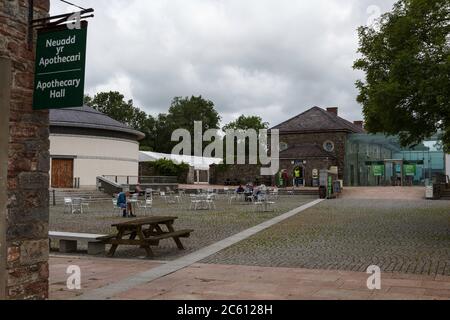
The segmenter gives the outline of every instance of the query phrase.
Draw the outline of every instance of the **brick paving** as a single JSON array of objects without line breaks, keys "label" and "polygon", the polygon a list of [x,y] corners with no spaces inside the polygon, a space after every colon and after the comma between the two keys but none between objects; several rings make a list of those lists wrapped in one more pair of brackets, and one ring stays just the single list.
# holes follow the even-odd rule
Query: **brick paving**
[{"label": "brick paving", "polygon": [[[175,229],[195,229],[190,238],[181,240],[187,250],[181,251],[177,250],[173,240],[169,239],[161,241],[160,246],[152,248],[155,253],[154,259],[173,260],[229,237],[287,212],[302,205],[314,200],[316,198],[309,196],[282,196],[278,199],[275,212],[254,212],[253,204],[237,203],[228,204],[228,200],[220,199],[216,201],[217,210],[201,211],[195,211],[189,210],[189,199],[185,198],[181,205],[169,205],[156,196],[154,200],[154,208],[151,215],[156,216],[175,216],[180,217],[175,223]],[[116,230],[111,228],[111,224],[125,221],[122,217],[113,216],[111,201],[96,203],[91,203],[89,212],[82,216],[78,215],[64,214],[64,209],[62,205],[50,207],[50,230],[55,231],[92,233],[97,234],[108,234]],[[120,246],[116,253],[115,258],[145,258],[145,251],[136,247]],[[79,249],[86,249],[80,244]],[[81,254],[86,254],[82,250]]]},{"label": "brick paving", "polygon": [[204,263],[274,267],[280,267],[363,272],[371,265],[379,265],[383,272],[393,273],[450,276],[450,201],[432,201],[412,199],[408,200],[387,200],[361,199],[355,197],[324,202],[300,214],[202,261]]},{"label": "brick paving", "polygon": [[418,200],[425,199],[425,191],[424,187],[345,187],[343,191],[342,198],[349,199],[360,199],[364,200],[371,199],[384,200],[382,199],[393,200]]},{"label": "brick paving", "polygon": [[[162,264],[162,262],[144,260],[114,259],[97,258],[93,257],[69,256],[50,256],[50,261],[49,265],[50,275],[49,281],[50,287],[50,299],[66,300],[75,298],[87,292],[107,285],[126,278],[130,276],[158,266]],[[67,280],[70,275],[67,272],[69,266],[76,266],[80,267],[81,275],[81,290],[69,290],[67,287]]]},{"label": "brick paving", "polygon": [[[409,299],[419,300],[450,299],[450,223],[449,202],[439,202],[418,200],[418,193],[410,199],[406,192],[396,200],[382,199],[366,199],[363,193],[354,193],[342,199],[324,202],[228,248],[202,261],[150,281],[137,281],[109,294],[102,294],[99,298],[143,300],[150,299],[293,299],[334,300]],[[53,256],[50,261],[51,287],[51,299],[68,299],[94,296],[111,285],[117,284],[164,267],[168,262],[152,260],[133,260],[96,258],[79,256],[75,257]],[[72,291],[67,289],[65,283],[68,276],[65,272],[68,265],[80,265],[82,272],[82,290]],[[366,284],[368,275],[365,271],[370,264],[378,264],[382,270],[382,289],[373,291],[368,290]],[[217,219],[216,214],[212,213],[211,220]]]},{"label": "brick paving", "polygon": [[[133,288],[112,297],[113,299],[150,300],[178,299],[185,300],[203,299],[222,300],[232,299],[253,300],[277,299],[308,300],[337,300],[400,299],[429,300],[450,299],[450,277],[445,276],[415,275],[408,275],[388,273],[382,275],[381,290],[369,291],[366,285],[368,274],[348,271],[298,269],[265,267],[225,265],[196,264],[159,279]],[[70,299],[120,279],[125,276],[156,267],[163,262],[96,258],[88,257],[50,257],[50,298],[54,300]],[[82,289],[72,291],[67,289],[65,285],[67,278],[66,267],[74,264],[79,265],[82,271]]]}]

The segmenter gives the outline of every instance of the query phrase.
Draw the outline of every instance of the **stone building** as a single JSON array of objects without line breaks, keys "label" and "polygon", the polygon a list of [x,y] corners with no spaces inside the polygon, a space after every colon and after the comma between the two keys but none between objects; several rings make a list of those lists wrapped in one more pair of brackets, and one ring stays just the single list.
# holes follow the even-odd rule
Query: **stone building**
[{"label": "stone building", "polygon": [[[29,2],[24,0],[1,0],[0,5],[0,178],[0,299],[44,299],[48,297],[48,253],[49,249],[48,238],[49,196],[48,192],[49,178],[49,120],[48,111],[32,111],[32,105],[35,53],[33,44],[28,43],[28,30]],[[49,10],[49,0],[34,0],[34,18],[41,18],[47,15]]]},{"label": "stone building", "polygon": [[139,140],[143,139],[146,135],[123,124],[88,106],[77,108],[71,108],[50,110],[50,154],[51,158],[50,185],[53,188],[96,187],[96,177],[102,176],[138,177],[139,169]]},{"label": "stone building", "polygon": [[[349,136],[355,134],[364,134],[363,122],[359,121],[352,123],[338,116],[338,108],[329,108],[325,110],[318,107],[314,107],[272,128],[280,131],[280,175],[288,175],[288,182],[282,185],[294,186],[294,172],[297,168],[300,172],[299,182],[301,186],[311,187],[317,185],[320,170],[337,168],[339,179],[344,180],[345,161],[346,155],[346,143]],[[271,184],[280,184],[277,178],[261,176],[260,165],[245,165],[213,166],[211,171],[212,183],[219,184],[236,184],[249,182]]]},{"label": "stone building", "polygon": [[288,185],[293,185],[294,171],[297,167],[300,171],[300,175],[301,185],[308,186],[313,186],[318,173],[322,169],[329,169],[337,166],[339,179],[344,179],[345,158],[346,152],[346,141],[349,134],[361,133],[365,133],[362,122],[358,122],[352,123],[338,116],[338,108],[329,108],[326,110],[318,107],[314,107],[272,128],[280,131],[280,170],[285,170],[289,178]]}]

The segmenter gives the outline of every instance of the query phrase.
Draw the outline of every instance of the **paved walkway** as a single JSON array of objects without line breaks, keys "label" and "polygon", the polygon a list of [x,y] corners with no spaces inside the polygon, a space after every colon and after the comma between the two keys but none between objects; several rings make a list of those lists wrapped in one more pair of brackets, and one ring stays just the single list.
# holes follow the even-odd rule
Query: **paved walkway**
[{"label": "paved walkway", "polygon": [[[176,260],[166,263],[161,261],[51,257],[51,299],[73,298],[78,299],[450,299],[449,248],[448,227],[448,203],[427,201],[396,201],[361,200],[357,198],[320,203],[315,201]],[[368,263],[382,266],[382,289],[378,291],[368,291],[366,284],[368,276],[364,271]],[[66,288],[66,270],[69,265],[79,265],[82,271],[82,291],[71,291]],[[305,265],[309,261],[315,265]],[[203,264],[204,260],[212,264]]]},{"label": "paved walkway", "polygon": [[385,272],[396,272],[409,274],[442,275],[450,276],[450,201],[407,200],[339,199],[324,202],[269,229],[203,260],[202,263],[314,269],[328,270],[326,269],[363,272],[371,265],[377,265]]},{"label": "paved walkway", "polygon": [[376,199],[380,200],[384,199],[389,200],[420,200],[425,198],[425,187],[345,187],[343,191],[342,198],[347,199]]},{"label": "paved walkway", "polygon": [[236,244],[250,237],[298,214],[324,201],[319,199],[308,203],[274,218],[218,242],[175,260],[143,272],[133,275],[125,279],[111,283],[105,286],[82,295],[78,298],[85,300],[102,299],[108,299],[120,293],[140,285],[157,279],[187,267]]},{"label": "paved walkway", "polygon": [[[369,274],[364,273],[340,271],[241,266],[195,264],[154,281],[138,285],[113,295],[109,299],[154,300],[174,299],[189,300],[209,299],[214,300],[240,299],[245,300],[283,299],[306,300],[330,299],[334,300],[401,299],[450,299],[450,277],[391,274],[382,274],[381,290],[369,291],[366,285]],[[82,294],[88,294],[105,285],[118,281],[130,274],[136,274],[143,270],[158,268],[160,264],[156,262],[99,258],[90,258],[50,257],[51,288],[50,298],[54,300],[73,298]],[[65,285],[67,280],[66,269],[68,265],[79,265],[82,270],[82,290],[68,290]]]}]

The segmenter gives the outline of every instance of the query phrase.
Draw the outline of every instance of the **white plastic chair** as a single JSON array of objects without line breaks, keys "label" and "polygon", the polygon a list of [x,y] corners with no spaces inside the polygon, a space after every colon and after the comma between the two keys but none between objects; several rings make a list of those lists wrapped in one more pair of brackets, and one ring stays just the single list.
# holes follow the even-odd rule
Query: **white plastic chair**
[{"label": "white plastic chair", "polygon": [[72,200],[71,209],[71,213],[73,214],[80,213],[78,214],[83,214],[83,210],[82,199],[79,199],[75,198],[73,199]]},{"label": "white plastic chair", "polygon": [[235,194],[231,195],[228,196],[228,201],[230,205],[234,202],[232,201],[237,201],[238,197],[236,192]]},{"label": "white plastic chair", "polygon": [[160,192],[160,197],[164,200],[166,204],[175,204],[176,202],[175,200],[170,197],[171,196],[166,195],[166,192],[162,192],[164,191]]},{"label": "white plastic chair", "polygon": [[149,188],[148,187],[145,191],[145,199],[151,198],[152,200],[153,196],[153,189]]},{"label": "white plastic chair", "polygon": [[214,208],[215,209],[217,209],[214,199],[214,195],[210,195],[206,198],[205,202],[210,210]]},{"label": "white plastic chair", "polygon": [[72,199],[70,198],[66,198],[68,197],[64,198],[64,212],[65,214],[67,209],[71,210],[72,206]]},{"label": "white plastic chair", "polygon": [[270,195],[272,199],[278,200],[279,198],[279,190],[278,188],[274,188],[271,192],[270,190]]},{"label": "white plastic chair", "polygon": [[83,203],[84,199],[81,199],[82,203],[81,202],[81,206],[85,208],[86,212],[88,212],[90,208],[90,204],[88,202],[84,202]]},{"label": "white plastic chair", "polygon": [[191,198],[190,210],[198,210],[199,206],[201,205],[202,201],[195,198]]},{"label": "white plastic chair", "polygon": [[147,211],[150,210],[150,214],[152,212],[153,200],[149,199],[146,199],[146,200],[138,202],[138,205],[139,209],[144,209],[145,214],[147,214]]},{"label": "white plastic chair", "polygon": [[116,209],[119,213],[120,214],[121,212],[121,208],[118,207],[117,202],[119,200],[115,199],[112,199],[113,209],[113,213],[115,216]]}]

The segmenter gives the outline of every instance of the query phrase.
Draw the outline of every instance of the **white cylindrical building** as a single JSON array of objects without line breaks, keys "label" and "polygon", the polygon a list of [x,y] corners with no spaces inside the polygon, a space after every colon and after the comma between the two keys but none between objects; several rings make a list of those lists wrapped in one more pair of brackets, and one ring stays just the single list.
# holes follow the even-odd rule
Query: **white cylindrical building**
[{"label": "white cylindrical building", "polygon": [[77,185],[81,187],[95,187],[97,176],[138,176],[139,158],[139,140],[143,139],[145,135],[111,118],[92,108],[85,106],[78,108],[56,109],[50,111],[50,149],[51,163],[50,176],[52,188],[71,188]]}]

